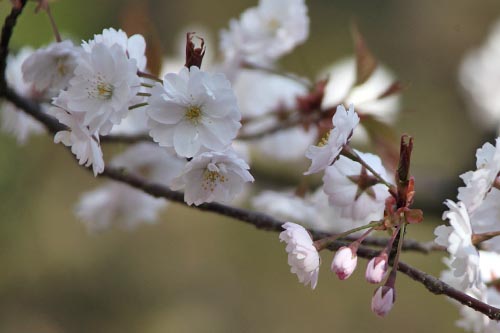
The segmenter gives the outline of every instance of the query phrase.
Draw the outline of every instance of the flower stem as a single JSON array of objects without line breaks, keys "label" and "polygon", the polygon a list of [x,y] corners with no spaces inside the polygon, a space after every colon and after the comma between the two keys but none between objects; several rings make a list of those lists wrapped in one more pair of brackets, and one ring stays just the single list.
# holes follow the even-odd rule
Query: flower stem
[{"label": "flower stem", "polygon": [[56,24],[51,12],[50,7],[47,3],[46,12],[48,17],[54,34],[54,36],[57,42],[61,42],[62,40],[62,39]]},{"label": "flower stem", "polygon": [[477,245],[481,243],[497,236],[500,236],[500,231],[490,231],[492,232],[487,232],[483,233],[475,234],[472,235],[472,243],[475,245]]},{"label": "flower stem", "polygon": [[151,74],[140,71],[138,71],[137,74],[140,77],[146,78],[160,83],[164,83],[162,82],[164,81],[155,76]]},{"label": "flower stem", "polygon": [[146,102],[142,103],[141,103],[130,106],[128,109],[131,110],[145,106],[146,106],[149,104]]},{"label": "flower stem", "polygon": [[[370,228],[372,229],[375,227],[382,225],[383,222],[379,221],[375,221],[363,226],[358,227],[353,229],[351,229],[342,233],[331,235],[331,236],[320,239],[314,242],[314,244],[318,251],[320,251],[326,248],[333,242],[340,238],[346,237],[347,236],[355,232],[366,229]],[[364,238],[365,234],[360,238]],[[367,236],[369,234],[367,233],[366,233]]]},{"label": "flower stem", "polygon": [[135,95],[140,96],[148,97],[152,95],[149,93],[139,92]]},{"label": "flower stem", "polygon": [[350,146],[346,145],[344,145],[342,152],[343,155],[359,163],[372,173],[375,178],[381,183],[385,185],[389,188],[389,192],[394,196],[396,195],[396,190],[395,186],[391,184],[387,181],[378,173],[355,152]]},{"label": "flower stem", "polygon": [[149,88],[153,88],[153,85],[144,83],[141,83],[141,86]]}]

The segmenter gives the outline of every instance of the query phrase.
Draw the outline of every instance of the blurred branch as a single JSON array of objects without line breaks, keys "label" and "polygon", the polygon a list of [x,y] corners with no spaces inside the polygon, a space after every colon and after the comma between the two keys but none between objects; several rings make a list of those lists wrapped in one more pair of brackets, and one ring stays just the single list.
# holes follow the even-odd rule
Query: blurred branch
[{"label": "blurred branch", "polygon": [[[26,112],[45,125],[48,130],[53,133],[66,129],[53,118],[43,113],[40,105],[19,95],[7,86],[5,75],[6,60],[8,53],[8,46],[17,18],[21,13],[27,0],[22,0],[20,8],[13,8],[11,12],[7,17],[3,26],[0,41],[0,97],[4,98]],[[482,313],[495,320],[500,320],[500,309],[491,306],[469,296],[464,293],[453,288],[442,281],[422,271],[401,262],[398,265],[398,270],[423,285],[431,292],[435,294],[444,294],[471,308]],[[229,206],[218,203],[206,203],[194,208],[227,216],[252,225],[259,229],[278,232],[282,231],[282,221],[262,213]],[[167,187],[149,182],[132,174],[127,173],[120,169],[108,167],[100,176],[124,183],[141,190],[155,197],[163,198],[186,205],[183,193],[171,190]],[[361,257],[370,259],[378,255],[379,251],[364,247],[360,247],[357,254]],[[432,247],[412,241],[405,241],[408,247],[421,252],[427,253]],[[336,250],[348,242],[344,240],[337,240],[329,246],[329,250]],[[312,237],[319,238],[327,236],[327,234],[311,230]],[[372,239],[372,245],[379,245],[384,241]]]}]

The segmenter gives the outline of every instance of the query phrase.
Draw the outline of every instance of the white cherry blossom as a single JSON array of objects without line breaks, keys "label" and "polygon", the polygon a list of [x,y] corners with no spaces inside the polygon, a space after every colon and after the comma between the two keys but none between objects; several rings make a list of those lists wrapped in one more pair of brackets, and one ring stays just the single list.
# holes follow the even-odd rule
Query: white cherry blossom
[{"label": "white cherry blossom", "polygon": [[[44,128],[40,123],[30,116],[7,101],[2,101],[0,104],[2,131],[14,136],[19,144],[24,144],[31,135],[40,134],[44,132]],[[9,86],[13,88],[19,95],[29,98],[35,98],[39,95],[33,88],[31,84],[27,83],[23,78],[21,67],[24,62],[34,51],[30,48],[22,48],[15,56],[9,55],[7,59],[6,76],[6,80]]]},{"label": "white cherry blossom", "polygon": [[46,47],[37,50],[25,60],[22,66],[23,76],[25,81],[31,83],[37,91],[44,92],[48,90],[53,93],[59,93],[59,91],[67,88],[70,80],[73,76],[77,64],[77,60],[81,53],[81,49],[77,47],[69,40],[59,42],[55,42]]},{"label": "white cherry blossom", "polygon": [[446,226],[442,225],[437,227],[433,233],[437,236],[435,242],[439,245],[445,247],[450,254],[450,266],[455,277],[459,282],[461,288],[468,288],[479,284],[479,253],[472,242],[472,238],[473,232],[466,206],[462,202],[456,203],[448,199],[445,203],[449,209],[443,215],[443,219],[449,219],[450,226]]},{"label": "white cherry blossom", "polygon": [[500,170],[500,138],[497,138],[495,147],[491,143],[486,143],[476,151],[476,165],[477,169],[473,171],[469,171],[461,175],[461,177],[465,184],[465,186],[458,189],[459,194],[458,194],[457,198],[464,203],[467,208],[468,212],[472,214],[482,203],[493,184]]},{"label": "white cherry blossom", "polygon": [[347,111],[343,105],[339,105],[332,119],[333,128],[321,142],[318,146],[312,144],[307,150],[305,156],[309,159],[311,159],[311,167],[303,174],[307,175],[321,171],[331,165],[339,155],[343,147],[348,141],[354,129],[359,124],[359,118],[354,109],[352,103]]},{"label": "white cherry blossom", "polygon": [[102,34],[98,34],[94,35],[94,39],[87,42],[83,42],[82,46],[84,50],[90,53],[97,44],[103,44],[110,47],[116,44],[132,59],[136,61],[137,68],[143,72],[146,68],[147,61],[145,53],[146,49],[146,43],[144,38],[142,35],[136,34],[129,37],[122,29],[117,30],[113,28],[103,30]]},{"label": "white cherry blossom", "polygon": [[54,106],[49,109],[49,114],[53,116],[61,123],[67,126],[67,130],[57,132],[54,138],[55,143],[62,142],[65,146],[69,146],[81,165],[88,167],[92,165],[94,175],[104,172],[104,165],[103,154],[100,145],[99,135],[95,132],[90,131],[89,127],[84,124],[84,114],[72,112],[68,105],[68,99],[67,92],[63,91],[53,102]]},{"label": "white cherry blossom", "polygon": [[226,62],[232,62],[271,63],[283,55],[288,53],[296,46],[304,42],[309,35],[309,18],[307,14],[307,8],[304,0],[261,0],[258,6],[250,8],[243,12],[239,20],[230,20],[229,30],[222,30],[220,49],[223,53]]},{"label": "white cherry blossom", "polygon": [[140,82],[137,72],[135,60],[129,59],[121,47],[117,45],[107,46],[102,43],[98,43],[88,52],[83,52],[78,60],[78,64],[75,70],[75,75],[70,81],[70,85],[68,89],[68,105],[72,112],[83,114],[83,124],[89,126],[91,131],[98,131],[102,136],[109,133],[113,125],[118,124],[127,115],[129,106],[135,98],[140,86]]},{"label": "white cherry blossom", "polygon": [[[327,168],[323,180],[324,184],[323,188],[324,192],[328,195],[330,204],[334,207],[339,209],[341,216],[357,220],[361,220],[366,223],[368,219],[375,220],[380,220],[383,216],[386,200],[390,195],[386,185],[379,183],[370,172],[359,163],[341,155],[338,160],[331,166]],[[373,154],[357,152],[361,159],[373,168],[380,176],[386,180],[388,179],[386,171],[379,157]]]},{"label": "white cherry blossom", "polygon": [[190,205],[199,205],[206,202],[218,201],[223,202],[230,202],[238,194],[243,190],[243,185],[247,182],[252,182],[255,180],[248,171],[249,167],[247,163],[239,157],[231,149],[221,152],[208,152],[200,154],[187,163],[182,174],[173,180],[171,188],[177,190],[184,189],[184,201]]},{"label": "white cherry blossom", "polygon": [[291,272],[297,275],[300,282],[306,286],[310,284],[311,288],[315,290],[318,280],[320,260],[319,254],[313,243],[311,238],[306,229],[295,223],[288,222],[282,225],[284,231],[279,234],[280,241],[287,243],[286,250],[288,254],[288,263],[291,267]]},{"label": "white cherry blossom", "polygon": [[185,157],[192,157],[204,151],[209,150],[221,151],[228,147],[236,136],[238,130],[241,126],[240,122],[241,116],[237,105],[235,96],[230,84],[223,74],[213,74],[201,71],[195,65],[189,69],[183,67],[178,74],[170,73],[164,77],[163,85],[158,83],[151,91],[151,96],[148,102],[147,114],[149,118],[150,136],[163,147],[173,147],[178,155]]}]

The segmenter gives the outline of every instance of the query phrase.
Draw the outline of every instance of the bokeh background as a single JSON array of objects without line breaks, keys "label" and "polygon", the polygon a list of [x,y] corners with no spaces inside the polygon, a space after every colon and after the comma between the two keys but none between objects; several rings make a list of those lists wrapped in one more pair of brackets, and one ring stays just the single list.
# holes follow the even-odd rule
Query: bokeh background
[{"label": "bokeh background", "polygon": [[[91,189],[101,182],[79,167],[70,155],[47,136],[36,137],[20,148],[12,138],[2,134],[0,138],[0,333],[119,332],[159,333],[164,332],[305,332],[314,331],[345,332],[457,332],[454,324],[459,312],[442,296],[434,296],[405,276],[398,276],[396,306],[386,319],[379,319],[369,311],[374,286],[363,282],[363,259],[353,278],[340,282],[328,271],[331,254],[324,252],[319,284],[315,292],[303,287],[289,271],[283,244],[278,243],[277,234],[260,231],[231,219],[172,204],[157,224],[140,226],[132,232],[117,228],[91,235],[73,215],[73,208],[82,192]],[[397,123],[397,131],[415,136],[413,170],[417,183],[417,206],[424,207],[427,218],[423,224],[409,228],[409,237],[426,241],[433,239],[432,231],[439,220],[444,198],[455,198],[459,174],[473,167],[475,149],[496,135],[480,128],[475,119],[478,115],[467,109],[457,81],[457,69],[466,51],[481,44],[493,22],[500,17],[500,3],[496,0],[427,0],[389,1],[316,0],[308,2],[311,21],[310,39],[282,61],[284,68],[309,76],[338,59],[353,54],[349,26],[352,19],[356,20],[370,47],[380,60],[394,71],[407,88],[403,95],[403,110]],[[177,54],[177,39],[183,28],[194,23],[207,27],[215,38],[228,21],[257,2],[248,0],[127,1],[123,0],[58,0],[51,7],[60,29],[77,40],[88,39],[106,27],[118,27],[145,22],[143,14],[135,20],[134,13],[148,13],[145,20],[158,32],[157,46],[168,56]],[[16,27],[12,48],[28,45],[40,46],[52,40],[47,16],[33,14],[34,5],[30,4]],[[442,269],[441,254],[424,255],[404,254],[403,260],[435,275]],[[0,4],[1,19],[7,14],[10,3],[4,0]],[[209,53],[217,49],[217,41],[208,46]]]}]

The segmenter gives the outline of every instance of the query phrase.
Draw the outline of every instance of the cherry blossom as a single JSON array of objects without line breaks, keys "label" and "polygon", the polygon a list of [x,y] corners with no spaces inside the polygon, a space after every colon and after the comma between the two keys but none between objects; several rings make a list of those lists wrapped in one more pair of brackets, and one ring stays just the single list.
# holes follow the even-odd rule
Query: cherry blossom
[{"label": "cherry blossom", "polygon": [[280,241],[287,243],[286,250],[288,254],[288,263],[291,267],[291,272],[297,275],[300,282],[306,286],[310,284],[311,288],[315,290],[318,280],[320,260],[319,254],[315,247],[311,238],[306,229],[295,223],[288,222],[282,225],[284,231],[279,234]]},{"label": "cherry blossom", "polygon": [[[344,156],[340,156],[337,162],[327,168],[323,180],[324,184],[323,188],[325,193],[328,195],[330,204],[340,210],[341,216],[357,220],[362,220],[366,223],[370,220],[380,220],[383,216],[386,200],[390,195],[386,185],[382,184],[363,166],[359,163],[351,160]],[[379,157],[373,154],[357,152],[361,159],[373,168],[382,178],[387,179],[387,175]]]},{"label": "cherry blossom", "polygon": [[248,171],[249,167],[247,163],[236,155],[232,150],[228,150],[221,152],[206,152],[195,157],[186,164],[182,174],[173,180],[172,189],[177,190],[184,189],[184,201],[190,205],[199,205],[206,202],[218,201],[225,202],[229,202],[239,193],[243,190],[244,183],[254,181],[254,179]]},{"label": "cherry blossom", "polygon": [[139,91],[140,81],[137,75],[136,62],[128,58],[122,48],[117,45],[107,46],[103,43],[98,43],[88,52],[83,52],[78,60],[78,64],[75,70],[75,75],[70,81],[70,85],[68,89],[68,106],[74,113],[83,113],[83,123],[93,131],[97,131],[103,135],[108,134],[114,124],[119,124],[123,118],[127,115],[129,107]]},{"label": "cherry blossom", "polygon": [[312,145],[307,149],[305,156],[309,159],[311,159],[311,167],[303,174],[307,175],[321,171],[331,165],[339,155],[343,147],[348,141],[354,129],[359,122],[359,118],[354,109],[352,103],[347,111],[343,105],[339,105],[335,114],[332,119],[333,129],[328,133],[326,137],[322,139],[318,146]]},{"label": "cherry blossom", "polygon": [[230,84],[223,74],[213,74],[204,72],[193,66],[189,69],[184,68],[177,74],[171,73],[166,75],[162,84],[155,85],[151,92],[147,114],[149,118],[150,136],[163,147],[173,147],[178,155],[185,157],[192,157],[200,153],[204,150],[211,150],[220,151],[228,147],[236,136],[238,130],[241,126],[240,122],[241,116],[237,105],[235,96]]},{"label": "cherry blossom", "polygon": [[73,45],[72,41],[66,40],[62,42],[55,42],[44,48],[38,49],[26,59],[22,66],[23,76],[25,81],[33,84],[34,88],[38,91],[43,92],[49,90],[57,95],[59,91],[68,87],[69,81],[74,76],[74,71],[77,65],[77,60],[82,50]]}]

